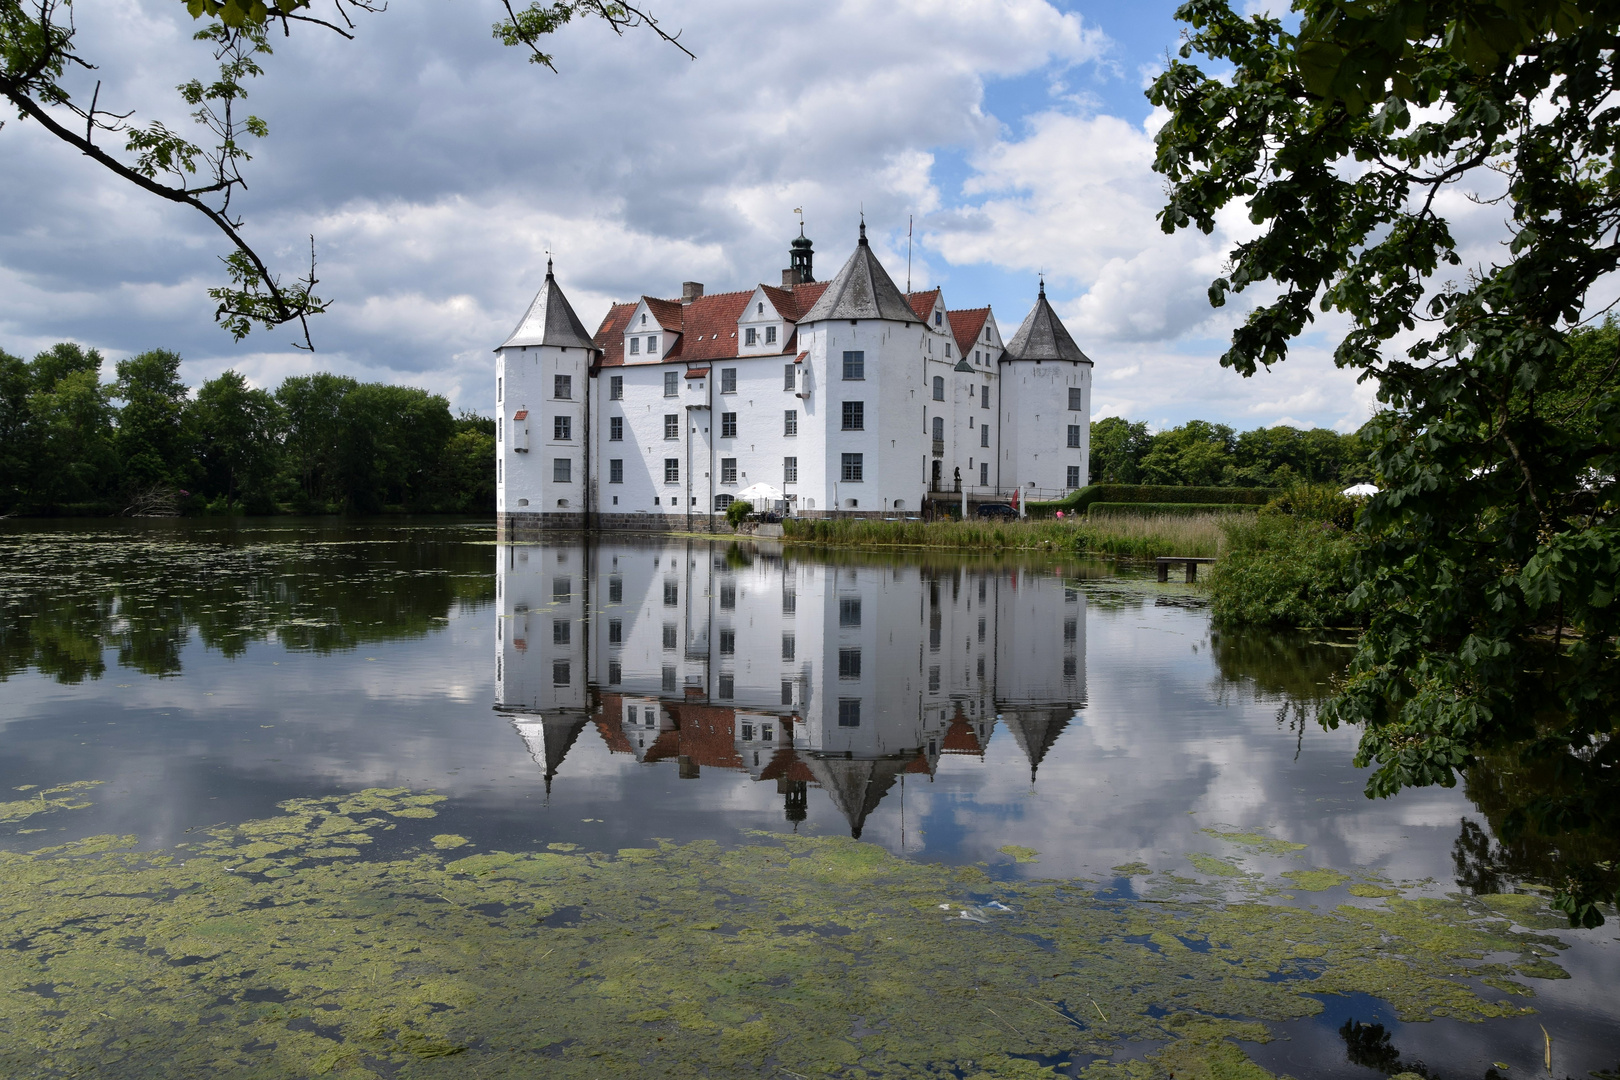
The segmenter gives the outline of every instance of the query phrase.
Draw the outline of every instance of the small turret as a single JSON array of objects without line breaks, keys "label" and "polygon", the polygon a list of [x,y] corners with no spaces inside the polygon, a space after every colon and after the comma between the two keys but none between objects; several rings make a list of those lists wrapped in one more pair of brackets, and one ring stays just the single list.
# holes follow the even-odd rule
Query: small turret
[{"label": "small turret", "polygon": [[804,234],[804,229],[801,221],[801,235],[793,239],[790,246],[790,269],[795,278],[795,284],[806,284],[814,282],[813,271],[813,250],[812,243]]}]

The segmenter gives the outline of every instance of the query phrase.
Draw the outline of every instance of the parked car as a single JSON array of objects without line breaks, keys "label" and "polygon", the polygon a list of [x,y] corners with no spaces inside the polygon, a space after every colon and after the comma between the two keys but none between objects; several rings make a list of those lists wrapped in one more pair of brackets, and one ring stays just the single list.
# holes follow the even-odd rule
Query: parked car
[{"label": "parked car", "polygon": [[1018,511],[1008,503],[985,503],[979,505],[975,511],[975,516],[984,519],[1001,519],[1006,520],[1018,518]]}]

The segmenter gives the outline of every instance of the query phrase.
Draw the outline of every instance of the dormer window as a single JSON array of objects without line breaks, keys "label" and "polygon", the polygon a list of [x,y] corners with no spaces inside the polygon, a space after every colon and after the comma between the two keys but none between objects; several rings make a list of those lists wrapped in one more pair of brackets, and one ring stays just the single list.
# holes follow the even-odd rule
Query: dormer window
[{"label": "dormer window", "polygon": [[750,327],[745,329],[745,346],[755,346],[757,343],[757,332],[755,328]]},{"label": "dormer window", "polygon": [[647,344],[646,346],[648,355],[656,355],[658,351],[658,344],[659,340],[657,335],[649,335],[646,340]]},{"label": "dormer window", "polygon": [[765,327],[765,344],[775,344],[777,340],[777,327],[773,325]]},{"label": "dormer window", "polygon": [[637,337],[631,337],[629,340],[629,351],[630,355],[640,355],[641,338]]}]

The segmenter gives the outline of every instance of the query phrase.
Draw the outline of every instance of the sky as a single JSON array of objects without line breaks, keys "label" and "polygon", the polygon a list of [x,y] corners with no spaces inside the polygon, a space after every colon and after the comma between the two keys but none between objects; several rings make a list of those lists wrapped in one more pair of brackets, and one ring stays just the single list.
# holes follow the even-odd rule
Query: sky
[{"label": "sky", "polygon": [[[876,250],[897,282],[905,282],[909,218],[913,288],[940,286],[951,308],[991,305],[1007,337],[1031,308],[1041,273],[1057,311],[1094,364],[1093,419],[1116,414],[1160,429],[1198,418],[1249,428],[1279,423],[1353,430],[1372,412],[1374,389],[1332,366],[1333,324],[1325,320],[1285,364],[1245,380],[1217,363],[1244,302],[1212,311],[1205,290],[1249,225],[1239,208],[1223,215],[1214,233],[1163,235],[1156,222],[1164,181],[1150,170],[1158,116],[1143,91],[1180,37],[1171,3],[1104,4],[1009,0],[838,0],[806,5],[754,0],[654,0],[650,10],[697,56],[693,60],[644,30],[617,37],[603,23],[576,22],[552,38],[557,74],[491,39],[501,7],[489,0],[399,0],[360,21],[353,42],[317,29],[278,39],[247,105],[271,126],[245,170],[250,188],[234,203],[251,241],[291,278],[306,266],[312,235],[329,312],[313,320],[314,354],[296,350],[291,329],[258,330],[239,343],[214,325],[206,288],[221,283],[226,241],[199,215],[128,186],[30,123],[10,118],[0,130],[0,349],[26,356],[63,339],[98,348],[112,361],[157,346],[179,351],[192,386],[233,367],[259,386],[320,369],[433,389],[459,409],[493,410],[493,354],[542,282],[549,249],[563,290],[591,328],[614,300],[679,295],[682,281],[702,281],[710,293],[779,281],[801,207],[820,279],[830,278],[852,251],[862,211]],[[100,79],[102,104],[184,130],[192,126],[173,87],[212,64],[179,0],[77,0],[78,47],[98,70],[76,76],[84,94]]]}]

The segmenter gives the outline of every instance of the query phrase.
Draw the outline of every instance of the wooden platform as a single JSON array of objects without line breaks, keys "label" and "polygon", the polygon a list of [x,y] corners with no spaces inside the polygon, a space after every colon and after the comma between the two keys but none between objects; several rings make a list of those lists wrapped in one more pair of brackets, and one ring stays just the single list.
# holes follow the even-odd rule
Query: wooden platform
[{"label": "wooden platform", "polygon": [[1157,572],[1157,580],[1162,583],[1168,582],[1170,566],[1174,563],[1185,563],[1185,581],[1193,584],[1196,580],[1197,565],[1213,563],[1217,560],[1211,557],[1162,556],[1156,558]]}]

